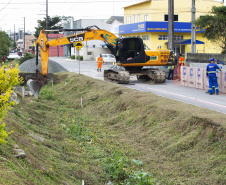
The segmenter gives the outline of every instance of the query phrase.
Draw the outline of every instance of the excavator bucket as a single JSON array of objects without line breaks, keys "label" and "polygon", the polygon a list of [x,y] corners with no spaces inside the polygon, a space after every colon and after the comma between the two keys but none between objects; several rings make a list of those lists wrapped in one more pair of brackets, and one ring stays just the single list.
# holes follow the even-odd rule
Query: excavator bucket
[{"label": "excavator bucket", "polygon": [[32,93],[37,99],[38,97],[39,93],[41,89],[44,85],[44,81],[38,80],[29,79],[27,82],[27,85]]},{"label": "excavator bucket", "polygon": [[39,93],[42,87],[48,83],[48,82],[53,80],[54,75],[53,73],[49,73],[47,77],[45,77],[40,73],[24,73],[23,72],[19,73],[19,74],[22,78],[23,76],[24,82],[35,97],[38,98]]}]

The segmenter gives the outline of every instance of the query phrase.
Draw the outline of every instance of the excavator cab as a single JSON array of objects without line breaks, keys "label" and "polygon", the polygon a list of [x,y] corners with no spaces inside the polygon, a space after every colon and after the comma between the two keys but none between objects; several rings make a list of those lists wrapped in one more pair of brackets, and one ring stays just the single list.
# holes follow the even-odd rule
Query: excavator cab
[{"label": "excavator cab", "polygon": [[145,57],[145,54],[143,42],[141,38],[137,37],[132,37],[128,38],[124,38],[119,41],[118,46],[119,44],[118,51],[119,49],[118,56],[116,56],[117,61],[122,64],[131,63],[139,63],[139,61],[144,61]]}]

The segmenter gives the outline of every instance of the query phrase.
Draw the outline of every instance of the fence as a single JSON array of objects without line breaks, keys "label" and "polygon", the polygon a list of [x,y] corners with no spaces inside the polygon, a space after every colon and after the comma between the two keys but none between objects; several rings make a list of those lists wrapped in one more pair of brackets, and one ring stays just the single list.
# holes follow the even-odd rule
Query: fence
[{"label": "fence", "polygon": [[[179,67],[175,67],[174,73],[173,84],[177,85],[182,86],[199,89],[202,90],[206,90],[206,92],[209,88],[209,82],[207,77],[206,76],[206,70],[205,68],[193,67],[185,66],[181,66],[181,78],[179,78]],[[226,71],[217,71],[218,84],[220,93],[226,95]]]},{"label": "fence", "polygon": [[226,54],[216,54],[200,53],[187,53],[186,62],[188,64],[193,62],[200,63],[204,63],[209,62],[210,57],[211,58],[215,58],[216,62],[218,59],[221,60],[224,64],[225,66],[226,64]]}]

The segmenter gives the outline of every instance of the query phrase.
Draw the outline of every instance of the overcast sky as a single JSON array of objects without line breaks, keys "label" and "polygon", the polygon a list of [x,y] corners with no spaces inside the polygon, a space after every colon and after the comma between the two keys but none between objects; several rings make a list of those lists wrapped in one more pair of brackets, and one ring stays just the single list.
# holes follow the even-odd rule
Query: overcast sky
[{"label": "overcast sky", "polygon": [[[74,20],[81,19],[107,19],[111,16],[123,16],[123,7],[134,4],[144,1],[142,0],[48,0],[48,14],[50,17],[57,16],[73,16]],[[24,28],[24,16],[25,18],[25,31],[34,31],[38,25],[36,20],[42,20],[46,15],[46,0],[0,0],[0,29],[7,31],[11,29],[12,33],[14,29],[14,23],[15,25],[15,29],[17,32],[19,28]]]},{"label": "overcast sky", "polygon": [[[48,15],[52,17],[53,16],[73,16],[74,20],[81,19],[108,19],[111,15],[119,16],[123,16],[123,7],[133,4],[138,3],[143,1],[141,0],[48,0]],[[14,23],[16,32],[20,28],[24,28],[24,16],[25,18],[25,30],[34,31],[37,26],[37,20],[42,20],[46,15],[46,0],[0,0],[0,28],[5,31],[10,30],[10,28],[12,33],[14,29]]]}]

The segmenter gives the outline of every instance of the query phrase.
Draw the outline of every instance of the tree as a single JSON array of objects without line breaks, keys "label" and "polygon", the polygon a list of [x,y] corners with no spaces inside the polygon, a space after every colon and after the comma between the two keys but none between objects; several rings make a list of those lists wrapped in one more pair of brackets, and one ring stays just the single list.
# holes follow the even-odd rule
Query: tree
[{"label": "tree", "polygon": [[[52,18],[48,16],[48,29],[60,29],[64,28],[62,27],[60,22],[61,22],[62,19],[61,18],[57,16]],[[35,27],[36,30],[34,35],[37,39],[39,35],[41,30],[44,29],[45,31],[46,27],[46,18],[43,19],[45,20],[40,20],[36,21],[38,22],[38,27]]]},{"label": "tree", "polygon": [[226,6],[221,6],[219,7],[213,6],[210,13],[195,20],[194,24],[200,28],[202,31],[203,29],[203,37],[205,37],[211,41],[219,45],[222,49],[222,54],[226,54],[226,11]]},{"label": "tree", "polygon": [[1,31],[0,32],[0,60],[4,54],[5,55],[8,56],[9,52],[9,47],[11,46],[11,42],[9,36],[5,33],[7,32]]}]

